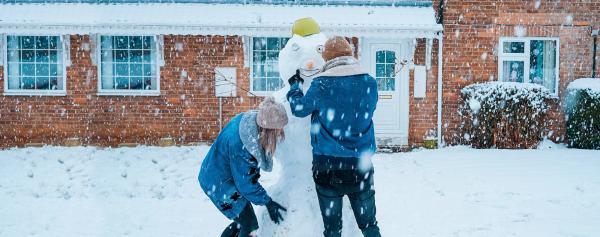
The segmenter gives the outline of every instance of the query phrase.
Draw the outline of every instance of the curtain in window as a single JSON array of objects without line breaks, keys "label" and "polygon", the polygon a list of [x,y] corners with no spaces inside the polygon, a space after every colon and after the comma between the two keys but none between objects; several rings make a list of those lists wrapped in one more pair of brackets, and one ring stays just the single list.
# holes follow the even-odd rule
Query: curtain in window
[{"label": "curtain in window", "polygon": [[552,92],[556,91],[555,90],[556,74],[556,41],[552,40],[532,40],[530,46],[530,82],[537,84],[542,85],[548,89]]}]

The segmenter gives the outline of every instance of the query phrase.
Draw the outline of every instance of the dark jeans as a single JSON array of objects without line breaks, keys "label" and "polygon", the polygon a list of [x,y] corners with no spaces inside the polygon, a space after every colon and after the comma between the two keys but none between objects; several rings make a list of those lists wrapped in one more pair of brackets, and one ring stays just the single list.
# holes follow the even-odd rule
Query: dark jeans
[{"label": "dark jeans", "polygon": [[335,170],[323,171],[313,170],[313,176],[315,183],[320,207],[325,229],[324,234],[325,237],[340,237],[342,228],[342,218],[343,196],[348,195],[352,209],[359,228],[365,237],[381,237],[376,218],[375,193],[374,189],[373,170],[365,172],[361,172],[357,170]]},{"label": "dark jeans", "polygon": [[244,208],[238,217],[234,219],[234,222],[232,223],[222,232],[221,237],[245,237],[252,236],[249,234],[259,228],[257,220],[252,206],[249,202]]}]

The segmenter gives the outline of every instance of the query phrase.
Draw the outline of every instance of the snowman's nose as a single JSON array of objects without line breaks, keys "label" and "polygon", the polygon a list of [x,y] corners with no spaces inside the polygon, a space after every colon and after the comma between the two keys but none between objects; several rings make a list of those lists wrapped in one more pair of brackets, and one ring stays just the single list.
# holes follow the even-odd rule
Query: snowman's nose
[{"label": "snowman's nose", "polygon": [[306,68],[309,70],[313,70],[315,66],[315,64],[314,60],[308,60],[306,63]]}]

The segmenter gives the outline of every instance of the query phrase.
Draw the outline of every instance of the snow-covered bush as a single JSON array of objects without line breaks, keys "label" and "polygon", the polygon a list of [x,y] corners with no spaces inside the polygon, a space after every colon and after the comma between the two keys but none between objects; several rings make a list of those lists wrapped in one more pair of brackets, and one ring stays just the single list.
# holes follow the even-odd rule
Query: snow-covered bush
[{"label": "snow-covered bush", "polygon": [[477,148],[533,148],[542,140],[547,119],[548,103],[556,98],[544,87],[534,84],[506,82],[488,82],[470,85],[461,90],[463,103],[459,108],[459,114],[462,118],[461,127],[463,142]]},{"label": "snow-covered bush", "polygon": [[576,80],[570,83],[566,92],[566,97],[565,110],[568,145],[575,148],[596,149],[600,149],[600,79],[586,78]]}]

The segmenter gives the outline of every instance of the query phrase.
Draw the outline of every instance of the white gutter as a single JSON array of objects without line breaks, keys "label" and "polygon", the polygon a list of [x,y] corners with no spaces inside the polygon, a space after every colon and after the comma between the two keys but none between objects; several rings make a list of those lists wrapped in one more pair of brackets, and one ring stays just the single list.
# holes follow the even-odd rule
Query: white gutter
[{"label": "white gutter", "polygon": [[443,146],[442,121],[442,106],[443,102],[442,100],[443,94],[443,90],[442,86],[443,86],[442,80],[443,70],[442,72],[443,65],[442,67],[443,62],[442,57],[443,53],[442,48],[443,50],[443,33],[439,32],[437,37],[438,41],[438,70],[437,75],[438,73],[437,84],[437,113],[438,111],[437,118],[437,136],[438,140],[437,143],[437,147],[440,148]]}]

